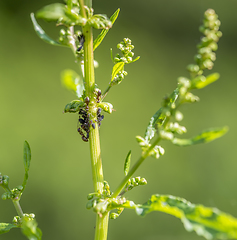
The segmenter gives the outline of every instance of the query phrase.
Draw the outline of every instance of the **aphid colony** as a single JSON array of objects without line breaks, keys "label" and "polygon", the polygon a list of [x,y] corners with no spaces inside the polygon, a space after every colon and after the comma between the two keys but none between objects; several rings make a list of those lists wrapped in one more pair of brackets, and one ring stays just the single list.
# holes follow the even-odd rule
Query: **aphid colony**
[{"label": "aphid colony", "polygon": [[[86,97],[84,101],[85,101],[86,105],[85,107],[80,109],[79,112],[78,128],[77,130],[82,137],[82,140],[86,142],[88,142],[90,129],[91,126],[94,130],[95,128],[96,121],[98,125],[99,128],[101,124],[101,122],[104,118],[104,115],[101,115],[101,108],[98,108],[96,113],[97,117],[97,118],[94,123],[91,119],[90,121],[89,105],[90,101],[89,97]],[[97,93],[97,94],[96,100],[98,104],[100,101],[101,92],[100,89]]]}]

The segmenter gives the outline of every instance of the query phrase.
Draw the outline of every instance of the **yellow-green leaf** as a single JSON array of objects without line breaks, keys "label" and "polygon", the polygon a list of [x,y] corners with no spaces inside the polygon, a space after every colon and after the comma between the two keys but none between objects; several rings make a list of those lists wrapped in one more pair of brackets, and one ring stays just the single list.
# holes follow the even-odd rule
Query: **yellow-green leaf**
[{"label": "yellow-green leaf", "polygon": [[39,37],[40,38],[46,42],[52,45],[59,46],[65,46],[56,41],[50,38],[41,27],[37,22],[34,16],[34,13],[31,13],[31,18],[33,25],[34,29],[36,33]]},{"label": "yellow-green leaf", "polygon": [[218,80],[220,77],[219,73],[214,73],[212,74],[211,74],[206,77],[202,75],[197,77],[196,78],[192,80],[191,84],[191,88],[201,89]]},{"label": "yellow-green leaf", "polygon": [[13,224],[9,223],[0,223],[0,234],[7,233],[8,232],[13,228],[17,228],[17,226]]},{"label": "yellow-green leaf", "polygon": [[122,62],[117,62],[119,63],[116,63],[113,67],[111,81],[112,82],[115,77],[118,73],[124,69],[124,64],[126,63]]},{"label": "yellow-green leaf", "polygon": [[69,90],[73,91],[79,98],[81,97],[85,88],[84,89],[84,84],[82,79],[75,71],[68,69],[66,70],[64,70],[61,74],[61,79],[63,86],[64,86]]},{"label": "yellow-green leaf", "polygon": [[[93,44],[93,50],[94,50],[99,46],[106,35],[108,33],[109,29],[103,29],[101,32],[94,41]],[[110,20],[112,23],[113,24],[117,18],[119,13],[120,9],[117,9],[115,13],[110,17]]]},{"label": "yellow-green leaf", "polygon": [[160,195],[152,195],[150,199],[144,204],[136,207],[136,211],[138,215],[144,216],[149,213],[153,211],[158,211],[170,214],[180,219],[184,225],[185,229],[188,231],[195,231],[199,235],[204,237],[207,239],[237,239],[237,219],[230,215],[219,210],[215,208],[211,208],[200,205],[196,205],[186,200],[181,198],[168,195]]},{"label": "yellow-green leaf", "polygon": [[215,128],[204,131],[200,134],[194,137],[189,139],[185,139],[173,138],[172,143],[178,146],[187,146],[202,143],[206,143],[214,140],[218,138],[223,136],[228,131],[228,127],[225,127],[221,128]]}]

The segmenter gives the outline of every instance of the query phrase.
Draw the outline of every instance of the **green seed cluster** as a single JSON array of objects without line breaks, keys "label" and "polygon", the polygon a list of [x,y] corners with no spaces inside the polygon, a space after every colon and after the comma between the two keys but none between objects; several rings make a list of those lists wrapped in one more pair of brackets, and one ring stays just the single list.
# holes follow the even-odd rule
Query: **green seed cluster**
[{"label": "green seed cluster", "polygon": [[123,70],[119,72],[114,78],[111,84],[111,85],[115,85],[120,84],[125,77],[125,75],[126,77],[128,73],[125,71]]},{"label": "green seed cluster", "polygon": [[[142,153],[145,153],[151,146],[151,144],[146,140],[140,136],[136,136],[136,139],[140,146],[142,150]],[[165,151],[161,146],[156,145],[150,152],[149,156],[155,157],[157,159],[162,155],[164,155]]]},{"label": "green seed cluster", "polygon": [[114,59],[115,62],[124,62],[126,64],[130,63],[134,60],[132,59],[134,55],[135,54],[131,51],[134,49],[134,45],[131,44],[131,40],[128,38],[124,38],[123,41],[118,44],[117,47],[120,51],[121,51],[122,55],[121,57],[118,53]]},{"label": "green seed cluster", "polygon": [[195,56],[195,58],[196,64],[194,64],[188,65],[187,69],[190,71],[191,75],[195,76],[197,75],[201,75],[205,69],[212,69],[214,65],[214,61],[216,60],[216,56],[215,52],[218,48],[217,42],[218,42],[220,37],[222,36],[222,32],[219,29],[221,23],[218,19],[218,16],[213,9],[209,9],[205,12],[204,17],[203,25],[200,27],[200,31],[205,35],[201,39],[201,43],[197,46],[198,48],[198,52]]},{"label": "green seed cluster", "polygon": [[138,177],[134,177],[136,178],[129,179],[125,187],[125,191],[128,191],[134,188],[135,187],[142,185],[146,185],[147,184],[147,180],[144,178]]}]

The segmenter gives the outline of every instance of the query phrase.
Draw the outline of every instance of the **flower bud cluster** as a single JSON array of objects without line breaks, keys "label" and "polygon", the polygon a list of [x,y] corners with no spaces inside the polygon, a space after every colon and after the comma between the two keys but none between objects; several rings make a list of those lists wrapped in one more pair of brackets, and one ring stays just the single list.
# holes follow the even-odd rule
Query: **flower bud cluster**
[{"label": "flower bud cluster", "polygon": [[[97,193],[92,193],[88,194],[87,198],[88,200],[86,207],[87,209],[91,209],[92,207],[97,213],[98,207],[96,209],[96,206],[100,203],[101,203],[100,206],[101,208],[102,203],[106,205],[106,208],[107,208],[108,203],[108,198],[112,196],[111,195],[110,187],[107,181],[104,181],[103,191],[102,193],[96,192]],[[106,200],[106,204],[105,203]]]},{"label": "flower bud cluster", "polygon": [[120,51],[121,51],[122,55],[121,57],[120,54],[117,54],[115,58],[114,57],[114,62],[124,62],[126,64],[130,63],[134,60],[132,59],[134,55],[135,54],[131,51],[134,49],[134,45],[131,44],[131,40],[128,38],[124,38],[123,41],[118,44],[117,47]]},{"label": "flower bud cluster", "polygon": [[6,175],[2,175],[0,172],[0,186],[1,184],[3,188],[8,188],[9,181],[9,177]]},{"label": "flower bud cluster", "polygon": [[[13,224],[18,225],[20,225],[22,222],[22,220],[20,216],[14,216],[13,221],[12,219]],[[35,218],[35,214],[33,213],[29,213],[31,214],[24,213],[23,216],[27,218],[29,219],[27,220],[34,220]]]},{"label": "flower bud cluster", "polygon": [[145,178],[141,178],[140,176],[138,177],[134,177],[136,178],[129,179],[125,187],[125,190],[126,192],[133,189],[133,188],[141,185],[145,185],[147,184],[147,180]]},{"label": "flower bud cluster", "polygon": [[121,71],[116,75],[111,83],[111,86],[114,85],[120,84],[125,77],[125,75],[126,77],[128,73],[125,71],[123,70]]},{"label": "flower bud cluster", "polygon": [[102,14],[97,14],[92,16],[88,19],[87,24],[88,24],[96,29],[108,29],[112,27],[112,22],[108,19],[106,15]]},{"label": "flower bud cluster", "polygon": [[[152,145],[145,140],[145,139],[140,136],[136,136],[136,139],[140,146],[142,150],[142,154],[144,154],[151,146]],[[152,150],[151,150],[149,155],[156,158],[157,159],[161,156],[159,155],[164,155],[165,151],[161,146],[156,145]]]},{"label": "flower bud cluster", "polygon": [[59,42],[64,45],[69,46],[75,42],[75,40],[71,33],[69,29],[65,30],[66,29],[61,29],[60,31]]},{"label": "flower bud cluster", "polygon": [[170,122],[166,125],[165,130],[172,132],[173,133],[181,134],[180,135],[187,132],[186,128],[184,126],[180,126],[179,123],[176,122],[172,123],[174,122]]},{"label": "flower bud cluster", "polygon": [[19,185],[21,186],[18,186],[9,191],[6,192],[2,194],[2,199],[4,200],[9,199],[20,200],[20,198],[22,194],[23,186]]},{"label": "flower bud cluster", "polygon": [[204,17],[203,25],[200,27],[200,31],[205,35],[201,39],[201,43],[197,46],[198,48],[198,52],[195,56],[196,65],[192,64],[187,67],[190,72],[193,76],[200,75],[203,73],[203,70],[208,69],[212,69],[214,65],[214,61],[216,60],[216,56],[215,52],[218,48],[218,47],[217,43],[222,35],[222,33],[219,29],[221,23],[220,22],[218,18],[218,16],[213,9],[209,9],[205,12]]}]

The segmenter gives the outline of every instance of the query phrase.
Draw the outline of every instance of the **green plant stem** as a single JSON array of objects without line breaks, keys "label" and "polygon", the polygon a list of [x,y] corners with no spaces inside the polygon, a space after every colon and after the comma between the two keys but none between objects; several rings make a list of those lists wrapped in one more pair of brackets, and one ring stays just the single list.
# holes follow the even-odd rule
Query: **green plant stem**
[{"label": "green plant stem", "polygon": [[102,102],[104,98],[105,98],[112,86],[110,84],[104,92],[102,96],[101,100]]},{"label": "green plant stem", "polygon": [[109,212],[104,213],[102,216],[97,215],[96,223],[96,227],[95,240],[106,240],[107,238],[108,223],[109,217]]},{"label": "green plant stem", "polygon": [[116,198],[120,193],[123,189],[128,181],[132,176],[138,168],[149,155],[150,153],[153,149],[158,143],[160,141],[160,137],[159,136],[156,140],[149,148],[137,161],[130,170],[127,175],[122,181],[115,191],[112,195],[111,198]]},{"label": "green plant stem", "polygon": [[12,200],[13,203],[18,214],[21,218],[23,217],[23,213],[22,209],[18,200],[16,201],[17,200]]},{"label": "green plant stem", "polygon": [[[84,26],[82,30],[83,30],[83,34],[85,38],[84,47],[84,74],[85,88],[86,94],[90,99],[89,109],[90,115],[90,120],[94,121],[96,117],[93,117],[97,110],[96,106],[97,104],[93,97],[95,97],[94,92],[95,85],[94,66],[93,41],[93,35],[92,28],[88,26]],[[100,146],[99,131],[97,123],[95,129],[91,127],[89,139],[91,157],[92,173],[93,179],[94,191],[102,193],[103,189],[103,180],[104,182]],[[107,212],[102,215],[97,215],[96,219],[95,240],[106,240],[107,238],[109,212]],[[90,8],[92,7],[92,1],[85,0],[85,4]],[[84,5],[83,0],[79,0],[81,9],[84,9]]]}]

